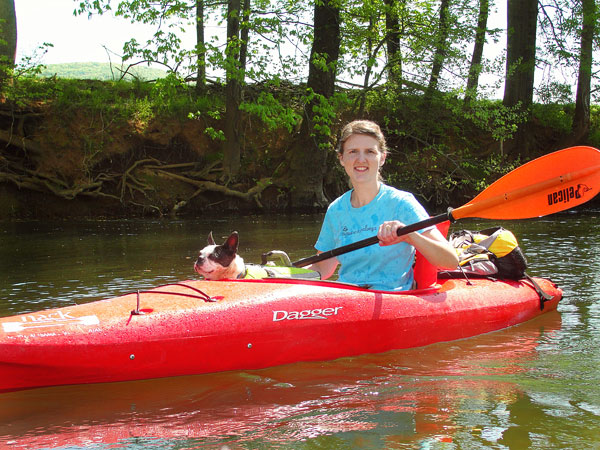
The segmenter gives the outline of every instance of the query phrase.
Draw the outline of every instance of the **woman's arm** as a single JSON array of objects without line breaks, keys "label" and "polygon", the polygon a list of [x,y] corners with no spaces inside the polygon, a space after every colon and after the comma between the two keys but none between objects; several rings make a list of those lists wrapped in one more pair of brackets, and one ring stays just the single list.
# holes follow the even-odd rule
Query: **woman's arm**
[{"label": "woman's arm", "polygon": [[[320,273],[321,279],[325,280],[331,277],[335,271],[339,263],[336,257],[331,258],[314,263],[306,267],[307,269],[314,270]],[[320,250],[317,254],[321,254]]]}]

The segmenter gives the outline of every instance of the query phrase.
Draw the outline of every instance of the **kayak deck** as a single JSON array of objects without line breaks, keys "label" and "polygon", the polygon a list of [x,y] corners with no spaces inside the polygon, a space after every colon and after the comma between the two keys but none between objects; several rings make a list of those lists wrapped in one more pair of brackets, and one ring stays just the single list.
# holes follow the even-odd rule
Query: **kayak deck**
[{"label": "kayak deck", "polygon": [[419,291],[389,292],[373,291],[333,282],[285,279],[218,281],[188,281],[90,303],[0,319],[0,391],[55,385],[120,381],[236,370],[254,369],[300,361],[322,360],[426,345],[437,342],[459,339],[508,327],[525,321],[555,308],[563,293],[550,280],[535,278],[543,290],[553,297],[541,309],[539,296],[527,280],[515,281],[471,280],[472,285],[462,279],[439,280],[439,286]]}]

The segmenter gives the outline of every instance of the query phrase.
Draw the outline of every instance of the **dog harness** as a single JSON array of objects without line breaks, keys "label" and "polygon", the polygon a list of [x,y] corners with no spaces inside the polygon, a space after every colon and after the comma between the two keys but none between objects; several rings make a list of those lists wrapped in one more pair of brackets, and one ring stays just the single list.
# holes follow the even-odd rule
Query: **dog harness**
[{"label": "dog harness", "polygon": [[301,268],[282,266],[267,266],[252,264],[247,264],[245,272],[241,274],[238,278],[245,279],[283,278],[319,279],[320,279],[320,275],[317,271]]}]

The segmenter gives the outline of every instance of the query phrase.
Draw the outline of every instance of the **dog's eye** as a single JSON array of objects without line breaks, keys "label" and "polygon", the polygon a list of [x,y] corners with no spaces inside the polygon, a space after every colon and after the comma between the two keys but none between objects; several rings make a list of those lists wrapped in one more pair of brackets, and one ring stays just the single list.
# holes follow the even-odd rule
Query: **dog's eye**
[{"label": "dog's eye", "polygon": [[221,249],[216,249],[213,254],[216,258],[219,258],[220,257],[222,252]]}]

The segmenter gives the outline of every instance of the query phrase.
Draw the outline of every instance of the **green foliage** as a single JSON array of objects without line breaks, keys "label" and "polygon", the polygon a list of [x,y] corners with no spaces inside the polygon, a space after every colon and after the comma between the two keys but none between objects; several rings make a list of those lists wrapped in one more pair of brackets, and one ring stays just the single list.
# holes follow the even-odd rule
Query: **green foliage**
[{"label": "green foliage", "polygon": [[521,165],[522,161],[518,158],[510,160],[503,155],[496,154],[492,154],[482,161],[472,160],[467,163],[463,162],[464,169],[470,169],[471,175],[473,182],[472,188],[473,186],[475,192],[479,192],[485,189],[492,183],[504,175],[515,169]]},{"label": "green foliage", "polygon": [[445,144],[435,144],[420,148],[411,152],[404,152],[403,158],[392,157],[390,161],[386,163],[386,174],[387,182],[402,189],[412,192],[423,199],[428,205],[451,206],[459,206],[473,197],[499,178],[522,164],[520,159],[510,160],[505,156],[498,154],[491,154],[484,158],[476,157],[469,148],[451,149]]},{"label": "green foliage", "polygon": [[131,112],[131,116],[135,122],[145,127],[145,125],[149,124],[155,115],[152,102],[146,97],[141,98],[134,98],[130,100],[134,103],[130,106]]},{"label": "green foliage", "polygon": [[109,81],[91,80],[81,80],[54,76],[47,78],[41,77],[46,67],[39,65],[28,66],[19,66],[15,69],[12,83],[8,85],[4,93],[7,99],[17,105],[24,107],[33,102],[51,104],[53,108],[64,113],[80,111],[88,111],[90,115],[100,114],[112,121],[132,122],[142,127],[158,117],[177,117],[181,120],[186,119],[189,114],[201,115],[220,107],[222,100],[210,94],[203,96],[195,96],[191,87],[174,73],[158,79],[155,83],[149,83],[137,78],[130,80]]},{"label": "green foliage", "polygon": [[306,106],[311,109],[312,129],[310,132],[311,136],[316,137],[320,147],[327,149],[331,146],[331,137],[335,134],[333,130],[333,126],[337,121],[338,114],[350,104],[349,98],[346,93],[335,93],[332,97],[328,98],[320,94],[315,93],[312,89],[307,89],[306,95],[304,99]]},{"label": "green foliage", "polygon": [[157,108],[157,112],[167,114],[172,114],[179,109],[181,105],[182,94],[187,88],[185,82],[175,74],[171,73],[164,78],[156,81],[153,85],[151,91],[151,95],[155,102]]},{"label": "green foliage", "polygon": [[[139,35],[125,43],[123,52],[126,62],[156,62],[187,81],[194,78],[199,66],[206,67],[208,79],[220,81],[226,71],[231,72],[231,59],[226,57],[230,50],[237,54],[242,43],[248,46],[246,67],[233,66],[240,82],[265,82],[283,75],[288,82],[299,83],[305,80],[313,33],[311,18],[314,2],[301,2],[289,0],[253,0],[250,13],[240,13],[240,28],[249,32],[247,43],[238,38],[228,43],[225,36],[226,2],[202,2],[204,12],[201,22],[196,15],[198,2],[191,0],[174,0],[154,2],[146,0],[79,0],[76,14],[113,14],[137,24],[153,25],[153,33],[150,37]],[[479,2],[471,0],[453,0],[450,4],[447,35],[441,40],[438,32],[440,0],[398,1],[370,0],[361,1],[349,0],[340,3],[341,51],[336,66],[339,82],[349,85],[382,86],[388,82],[387,76],[393,66],[397,77],[402,79],[401,89],[421,90],[429,77],[437,43],[444,41],[444,64],[439,85],[440,90],[457,92],[464,88],[469,66],[476,27]],[[542,103],[554,102],[569,103],[573,100],[567,84],[572,84],[579,57],[580,39],[583,22],[581,1],[555,0],[553,8],[546,8],[539,16],[541,31],[539,38],[537,65],[544,76],[537,94]],[[504,55],[489,55],[490,45],[485,44],[481,80],[489,80],[490,85],[503,79],[504,72]],[[203,23],[211,35],[206,42],[196,44],[184,37],[191,35],[198,23]],[[315,49],[314,62],[322,69],[331,70],[319,49]],[[387,45],[390,37],[396,38],[399,50],[391,61]],[[564,72],[565,83],[556,82],[555,72],[548,68],[559,68]],[[498,41],[499,29],[487,29],[488,40]],[[497,136],[511,135],[510,127],[505,127]],[[395,19],[395,25],[387,24],[388,19]],[[487,86],[478,86],[479,93]]]},{"label": "green foliage", "polygon": [[272,130],[283,127],[289,132],[295,127],[300,119],[300,115],[293,109],[289,106],[284,105],[281,101],[275,98],[271,92],[260,92],[256,100],[252,101],[245,101],[240,104],[240,109],[259,118],[268,129]]},{"label": "green foliage", "polygon": [[590,145],[596,148],[600,148],[600,105],[591,105],[590,109],[591,123],[590,134],[588,140]]},{"label": "green foliage", "polygon": [[540,86],[536,91],[537,96],[542,104],[553,104],[557,103],[566,104],[570,103],[573,96],[572,86],[555,81],[551,81]]},{"label": "green foliage", "polygon": [[212,140],[224,142],[226,139],[223,130],[217,130],[213,127],[206,127],[204,131],[204,133],[208,135]]},{"label": "green foliage", "polygon": [[2,93],[6,99],[10,101],[17,107],[27,107],[31,104],[42,100],[46,100],[55,96],[56,92],[56,84],[52,82],[32,76],[23,76],[13,77],[13,82],[5,85]]},{"label": "green foliage", "polygon": [[521,111],[520,104],[513,107],[506,107],[499,101],[492,102],[483,100],[471,105],[463,110],[460,104],[456,110],[457,114],[462,114],[464,118],[470,120],[476,126],[485,132],[489,132],[495,141],[504,141],[512,138],[519,125],[527,120],[528,116],[528,111]]},{"label": "green foliage", "polygon": [[[219,104],[215,105],[214,102],[210,104],[208,103],[204,104],[204,107],[188,114],[188,119],[193,120],[201,120],[208,117],[216,121],[221,120],[222,116],[221,111],[222,107],[219,109],[213,109]],[[214,141],[223,142],[226,140],[225,134],[223,130],[218,130],[211,126],[206,126],[203,132],[208,136]]]},{"label": "green foliage", "polygon": [[52,96],[52,89],[45,84],[37,82],[33,78],[39,75],[44,68],[39,62],[42,58],[53,45],[45,42],[35,50],[32,55],[24,57],[21,62],[12,67],[1,67],[2,75],[8,79],[12,79],[12,83],[2,83],[0,87],[2,90],[1,94],[12,101],[16,105],[20,107],[27,105],[27,103]]},{"label": "green foliage", "polygon": [[[196,18],[198,1],[192,0],[175,0],[155,2],[144,0],[81,0],[76,13],[89,15],[110,13],[135,23],[141,23],[155,26],[155,32],[149,37],[136,36],[124,44],[123,53],[125,61],[142,61],[158,63],[185,79],[195,77],[199,66],[205,66],[208,76],[219,81],[226,70],[230,74],[233,60],[230,56],[238,53],[242,43],[239,38],[226,42],[225,32],[213,34],[209,40],[185,47],[190,40],[183,37],[201,23],[219,27],[224,31],[227,7],[227,2],[202,2],[204,17]],[[283,71],[289,79],[296,76],[300,78],[306,59],[301,53],[310,45],[311,30],[303,21],[313,6],[306,2],[297,2],[290,0],[257,0],[252,2],[252,12],[240,16],[240,29],[249,30],[247,67],[233,67],[240,81],[249,78],[255,81],[267,80]],[[286,44],[301,50],[297,54],[286,55],[282,48]]]},{"label": "green foliage", "polygon": [[112,122],[124,122],[131,121],[137,123],[141,121],[146,123],[156,116],[156,104],[151,99],[149,87],[140,90],[140,85],[125,81],[108,82],[94,81],[86,81],[50,78],[43,82],[52,87],[54,95],[50,102],[53,108],[64,115],[66,119],[71,115],[84,111],[91,117],[97,115],[108,118]]},{"label": "green foliage", "polygon": [[566,104],[568,105],[554,103],[545,105],[535,104],[532,107],[533,116],[542,126],[550,128],[559,133],[567,135],[571,132],[574,109],[573,105]]}]

